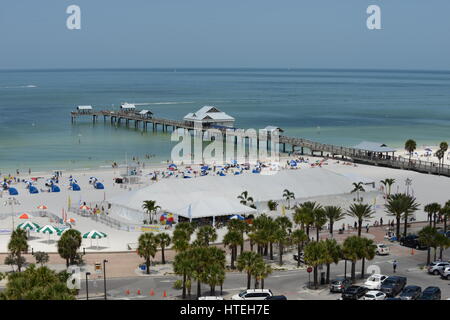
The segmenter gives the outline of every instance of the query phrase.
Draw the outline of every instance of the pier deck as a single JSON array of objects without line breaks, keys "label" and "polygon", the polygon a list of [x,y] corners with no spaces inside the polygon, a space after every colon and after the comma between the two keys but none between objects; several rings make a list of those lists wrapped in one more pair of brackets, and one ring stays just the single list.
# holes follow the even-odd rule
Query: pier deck
[{"label": "pier deck", "polygon": [[[297,151],[296,148],[300,148],[302,154],[304,154],[304,148],[310,150],[312,155],[328,156],[333,157],[340,156],[351,160],[356,163],[361,163],[371,165],[400,169],[410,170],[423,173],[434,174],[439,174],[445,176],[450,177],[450,165],[438,165],[437,163],[412,159],[410,160],[402,157],[391,155],[382,155],[361,149],[325,144],[301,138],[279,135],[279,142],[282,146],[283,152],[286,152],[286,145],[290,145],[292,152]],[[75,123],[78,117],[83,117],[90,116],[95,124],[102,116],[105,123],[109,117],[110,124],[125,122],[126,126],[130,126],[130,122],[133,122],[134,127],[138,128],[142,125],[143,130],[147,130],[150,123],[154,131],[158,129],[158,125],[161,126],[163,132],[167,132],[169,127],[173,130],[180,128],[191,130],[195,129],[191,122],[144,116],[132,112],[128,112],[105,110],[100,111],[83,112],[77,111],[71,112],[71,117],[72,123]],[[225,131],[225,129],[220,130]]]}]

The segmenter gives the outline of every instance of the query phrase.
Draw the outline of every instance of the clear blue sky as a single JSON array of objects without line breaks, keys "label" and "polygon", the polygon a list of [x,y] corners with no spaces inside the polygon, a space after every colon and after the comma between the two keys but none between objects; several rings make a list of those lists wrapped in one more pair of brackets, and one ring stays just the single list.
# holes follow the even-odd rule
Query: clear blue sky
[{"label": "clear blue sky", "polygon": [[[0,0],[0,69],[31,68],[86,68],[131,67],[135,68],[194,67],[257,67],[326,68],[426,69],[450,70],[450,0],[214,0]],[[366,28],[366,7],[371,4],[380,5],[382,10],[382,30],[371,31]],[[82,12],[82,30],[71,31],[66,28],[66,8],[72,4],[80,5]]]}]

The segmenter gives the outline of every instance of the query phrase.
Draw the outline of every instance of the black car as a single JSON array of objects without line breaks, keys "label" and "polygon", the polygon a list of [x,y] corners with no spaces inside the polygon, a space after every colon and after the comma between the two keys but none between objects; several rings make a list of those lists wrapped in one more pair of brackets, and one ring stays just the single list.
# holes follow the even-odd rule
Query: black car
[{"label": "black car", "polygon": [[404,246],[421,250],[423,250],[429,248],[421,243],[420,244],[419,237],[416,235],[408,235],[404,237],[401,237],[399,241],[400,245]]},{"label": "black car", "polygon": [[435,287],[432,286],[425,288],[419,298],[419,300],[441,300],[441,291],[439,287]]},{"label": "black car", "polygon": [[368,292],[368,288],[361,286],[355,286],[353,285],[344,290],[344,291],[342,294],[342,300],[358,300]]},{"label": "black car", "polygon": [[381,285],[380,291],[384,292],[388,297],[394,297],[403,290],[403,289],[406,285],[407,280],[405,277],[395,276],[389,276]]},{"label": "black car", "polygon": [[266,298],[264,299],[267,300],[288,300],[286,296],[282,295],[279,295],[275,296],[269,296]]},{"label": "black car", "polygon": [[339,292],[341,293],[345,291],[345,289],[346,289],[351,286],[351,280],[343,277],[338,277],[340,278],[336,278],[330,282],[330,292]]},{"label": "black car", "polygon": [[422,291],[421,287],[413,285],[410,285],[405,287],[399,296],[400,299],[405,300],[417,300],[421,295]]}]

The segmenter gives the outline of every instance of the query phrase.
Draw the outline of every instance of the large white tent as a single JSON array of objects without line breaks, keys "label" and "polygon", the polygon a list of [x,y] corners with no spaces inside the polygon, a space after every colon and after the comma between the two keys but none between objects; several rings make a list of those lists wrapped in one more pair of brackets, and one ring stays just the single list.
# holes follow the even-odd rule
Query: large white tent
[{"label": "large white tent", "polygon": [[[280,171],[275,175],[248,174],[235,176],[230,174],[226,176],[206,176],[188,179],[168,178],[138,190],[123,194],[110,200],[112,207],[111,214],[128,220],[141,221],[145,216],[142,209],[142,205],[145,200],[154,200],[163,210],[178,214],[186,217],[188,206],[197,206],[199,212],[198,217],[215,216],[226,214],[242,214],[248,208],[248,214],[253,210],[247,206],[242,206],[237,198],[245,190],[257,201],[280,200],[285,189],[295,193],[296,200],[331,195],[347,194],[353,189],[352,182],[358,182],[360,177],[353,178],[336,173],[323,168],[303,168],[305,169]],[[194,210],[191,217],[194,218]]]}]

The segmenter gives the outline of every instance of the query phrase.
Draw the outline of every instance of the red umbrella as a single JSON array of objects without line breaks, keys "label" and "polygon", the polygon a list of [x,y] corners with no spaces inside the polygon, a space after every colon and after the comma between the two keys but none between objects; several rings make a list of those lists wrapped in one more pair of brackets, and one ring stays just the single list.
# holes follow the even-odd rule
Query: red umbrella
[{"label": "red umbrella", "polygon": [[19,216],[19,219],[30,219],[30,217],[27,213],[23,213],[23,214]]},{"label": "red umbrella", "polygon": [[91,208],[86,205],[82,205],[81,207],[80,205],[80,210],[91,210],[89,209]]}]

